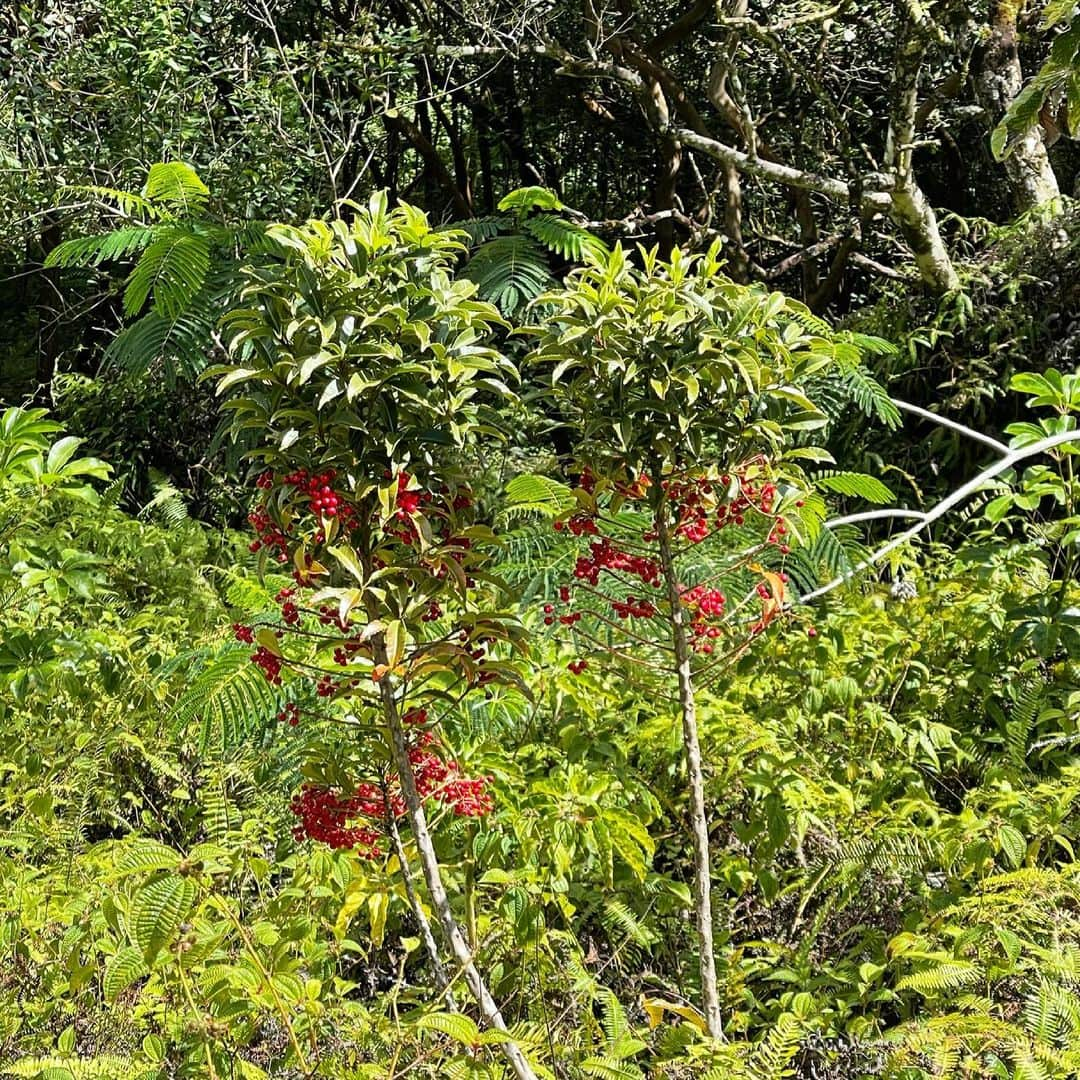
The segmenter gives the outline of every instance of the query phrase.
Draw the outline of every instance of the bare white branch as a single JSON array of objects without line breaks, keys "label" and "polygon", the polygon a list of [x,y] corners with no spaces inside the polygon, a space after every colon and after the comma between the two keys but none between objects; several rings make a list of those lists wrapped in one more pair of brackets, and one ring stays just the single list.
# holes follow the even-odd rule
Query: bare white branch
[{"label": "bare white branch", "polygon": [[1023,461],[1040,455],[1068,443],[1080,443],[1080,432],[1067,430],[1028,445],[1009,451],[996,462],[939,502],[913,525],[885,544],[860,563],[828,583],[799,598],[799,603],[807,603],[834,590],[865,570],[870,569],[970,497],[996,476]]}]

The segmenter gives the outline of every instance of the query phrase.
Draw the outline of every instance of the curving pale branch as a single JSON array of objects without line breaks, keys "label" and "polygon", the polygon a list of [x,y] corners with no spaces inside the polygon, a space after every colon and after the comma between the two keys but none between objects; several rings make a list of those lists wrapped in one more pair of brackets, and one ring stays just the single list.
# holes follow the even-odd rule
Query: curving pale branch
[{"label": "curving pale branch", "polygon": [[825,527],[864,521],[910,516],[917,518],[916,523],[889,541],[864,560],[824,585],[800,597],[798,603],[808,603],[834,590],[865,570],[871,568],[966,500],[996,476],[1023,461],[1037,456],[1067,443],[1080,443],[1080,431],[1061,432],[1025,446],[1011,449],[998,441],[957,423],[907,403],[893,401],[900,410],[924,417],[993,447],[999,452],[999,460],[941,500],[927,512],[888,510],[871,511],[832,520]]}]

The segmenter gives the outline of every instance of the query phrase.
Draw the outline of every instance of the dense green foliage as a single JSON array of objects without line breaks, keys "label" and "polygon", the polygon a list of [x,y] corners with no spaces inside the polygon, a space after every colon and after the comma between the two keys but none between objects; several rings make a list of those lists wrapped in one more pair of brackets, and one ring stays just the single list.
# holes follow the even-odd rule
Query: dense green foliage
[{"label": "dense green foliage", "polygon": [[0,1077],[68,1080],[448,1077],[452,1080],[1067,1080],[1080,1075],[1080,222],[1075,199],[1080,129],[1080,5],[1073,0],[551,2],[291,0],[26,0],[0,10]]}]

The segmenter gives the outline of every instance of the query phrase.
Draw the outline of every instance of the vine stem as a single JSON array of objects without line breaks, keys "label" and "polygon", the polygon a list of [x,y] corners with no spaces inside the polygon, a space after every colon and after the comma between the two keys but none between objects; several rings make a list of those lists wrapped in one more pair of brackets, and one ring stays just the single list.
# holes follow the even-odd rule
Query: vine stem
[{"label": "vine stem", "polygon": [[[196,1018],[201,1018],[202,1014],[196,1003],[182,962],[178,962],[179,975],[185,997]],[[208,1074],[211,1080],[219,1080],[213,1058],[209,1039],[205,1039],[204,1043],[206,1054]]]},{"label": "vine stem", "polygon": [[[472,954],[454,916],[441,876],[441,869],[429,830],[423,805],[416,787],[405,734],[389,673],[378,682],[383,712],[390,734],[393,757],[428,892],[444,937],[487,1026],[499,1032],[508,1032],[508,1028],[497,1005],[474,962]],[[516,1080],[537,1080],[536,1075],[520,1048],[514,1041],[507,1039],[500,1047]],[[372,639],[377,664],[388,665],[388,658],[384,635],[380,632]]]},{"label": "vine stem", "polygon": [[[965,501],[991,479],[1022,461],[1069,443],[1080,443],[1080,431],[1065,431],[1009,451],[969,481],[940,501],[930,510],[920,516],[915,524],[902,532],[862,561],[824,585],[800,597],[798,603],[807,603],[834,590],[865,570],[873,567],[893,551],[905,544],[957,506]],[[859,515],[860,520],[872,520],[877,517],[897,517],[896,511],[881,510]],[[980,436],[979,441],[986,442],[988,438]],[[971,435],[977,435],[968,429],[962,428]],[[953,421],[947,426],[957,427]]]},{"label": "vine stem", "polygon": [[301,1048],[287,1011],[273,983],[271,974],[265,966],[242,924],[226,901],[212,894],[209,899],[213,906],[230,920],[237,931],[246,951],[256,966],[267,988],[281,1018],[298,1061],[303,1076],[310,1076],[312,1071]]},{"label": "vine stem", "polygon": [[443,962],[428,919],[422,907],[416,891],[412,872],[395,818],[389,809],[386,817],[388,830],[399,865],[407,898],[414,917],[417,922],[422,940],[431,962],[438,988],[443,995],[449,1010],[455,1012],[459,1010],[450,986],[450,980]]},{"label": "vine stem", "polygon": [[[694,901],[699,950],[699,965],[703,1011],[708,1031],[713,1038],[723,1039],[723,1030],[716,968],[711,895],[711,864],[702,761],[689,647],[686,631],[684,612],[676,575],[666,504],[661,495],[656,502],[656,529],[661,563],[670,611],[669,622],[676,663],[683,741],[690,791],[690,814],[694,851]],[[655,491],[660,491],[660,471],[654,478]]]}]

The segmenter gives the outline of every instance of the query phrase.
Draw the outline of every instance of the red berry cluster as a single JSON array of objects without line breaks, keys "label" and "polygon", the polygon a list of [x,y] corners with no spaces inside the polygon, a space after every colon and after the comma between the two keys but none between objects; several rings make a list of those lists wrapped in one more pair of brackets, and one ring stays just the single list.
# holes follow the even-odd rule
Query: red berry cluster
[{"label": "red berry cluster", "polygon": [[295,726],[299,723],[300,711],[299,706],[293,702],[288,702],[277,715],[277,719],[282,722],[286,722],[291,726]]},{"label": "red berry cluster", "polygon": [[590,551],[588,555],[579,557],[576,563],[574,573],[575,578],[586,581],[593,586],[597,585],[602,571],[606,570],[612,573],[623,573],[639,578],[644,584],[655,587],[659,586],[661,579],[661,573],[658,561],[644,556],[634,555],[622,550],[615,545],[611,539],[606,536],[590,543]]},{"label": "red berry cluster", "polygon": [[599,535],[599,529],[593,517],[585,513],[578,513],[565,520],[555,520],[554,527],[556,531],[568,530],[575,537],[583,535]]},{"label": "red berry cluster", "polygon": [[[777,484],[760,475],[767,467],[767,461],[759,456],[730,473],[718,476],[672,476],[660,482],[674,522],[673,535],[695,546],[729,525],[742,526],[751,512],[768,519],[767,542],[778,546],[782,555],[789,553],[787,524],[782,516],[774,516],[779,494]],[[555,521],[554,528],[572,535],[598,537],[590,541],[588,553],[577,557],[574,577],[596,589],[604,572],[636,578],[649,588],[658,589],[662,583],[659,560],[626,550],[626,545],[601,533],[598,515],[579,508],[569,517]],[[726,598],[720,590],[703,585],[680,589],[682,604],[688,609],[695,650],[706,655],[713,653],[715,640],[723,635],[722,625],[726,612]],[[619,619],[652,618],[658,613],[658,600],[628,594],[624,599],[607,598],[613,612]],[[649,498],[650,478],[640,475],[627,481],[613,481],[610,486],[618,496],[632,502]],[[543,607],[545,625],[573,626],[582,616],[582,612],[557,613],[553,603]],[[579,489],[595,494],[602,486],[587,468],[579,479]],[[654,543],[660,538],[656,522],[641,533],[645,543]],[[560,599],[569,603],[569,588],[562,588]],[[569,669],[579,674],[581,661],[574,661]]]},{"label": "red berry cluster", "polygon": [[694,649],[705,655],[710,655],[713,651],[713,641],[723,635],[720,627],[709,622],[710,619],[722,620],[725,614],[726,596],[719,590],[703,585],[699,585],[692,588],[681,590],[681,601],[691,615],[690,629],[695,638]]},{"label": "red berry cluster", "polygon": [[675,481],[661,481],[661,484],[674,507],[676,520],[675,535],[694,544],[702,542],[712,533],[708,518],[708,510],[714,490],[713,485],[706,480],[697,480]]},{"label": "red berry cluster", "polygon": [[320,624],[324,626],[333,626],[337,629],[343,632],[348,631],[350,624],[348,620],[342,620],[339,609],[326,605],[320,605],[317,610]]},{"label": "red berry cluster", "polygon": [[353,848],[366,858],[377,858],[380,853],[379,842],[381,835],[378,829],[370,825],[349,825],[362,814],[362,800],[355,796],[343,796],[329,789],[306,784],[292,800],[291,810],[300,819],[292,833],[297,842],[306,839],[316,840],[338,849]]},{"label": "red berry cluster", "polygon": [[432,798],[451,809],[456,816],[478,817],[490,812],[495,804],[487,788],[490,778],[483,777],[468,779],[461,777],[456,762],[446,761],[437,754],[426,751],[418,746],[408,751],[419,796],[424,799]]},{"label": "red berry cluster", "polygon": [[282,658],[260,644],[250,658],[252,662],[261,668],[268,682],[274,685],[281,685],[280,671],[282,666]]},{"label": "red berry cluster", "polygon": [[326,518],[341,517],[345,524],[356,514],[351,504],[346,501],[346,497],[331,486],[336,478],[335,470],[329,469],[319,473],[310,474],[306,469],[300,468],[282,477],[282,483],[295,489],[309,500],[308,505],[313,514]]},{"label": "red berry cluster", "polygon": [[[292,832],[297,840],[314,839],[338,848],[356,848],[362,856],[373,858],[379,856],[380,826],[388,817],[402,818],[407,810],[398,777],[392,776],[384,786],[369,782],[359,783],[350,796],[313,785],[306,785],[292,801],[292,811],[301,819]],[[494,805],[489,789],[490,777],[464,778],[456,762],[446,760],[431,749],[436,737],[429,731],[421,731],[412,737],[413,745],[407,753],[420,799],[431,799],[448,808],[457,816],[477,817],[490,813]],[[425,708],[413,708],[403,713],[402,722],[414,729],[427,721],[428,714]]]},{"label": "red berry cluster", "polygon": [[588,661],[584,659],[580,659],[578,660],[569,662],[567,665],[568,670],[575,675],[581,675],[588,667]]},{"label": "red berry cluster", "polygon": [[657,609],[651,601],[628,595],[624,601],[612,600],[612,607],[617,616],[621,618],[653,618],[657,613]]},{"label": "red berry cluster", "polygon": [[258,537],[249,544],[249,550],[253,553],[260,551],[263,547],[276,550],[276,558],[279,563],[286,563],[288,559],[289,539],[285,532],[274,522],[265,506],[257,506],[247,517]]},{"label": "red berry cluster", "polygon": [[[385,479],[394,483],[392,520],[385,524],[373,498],[358,504],[335,487],[335,471],[311,472],[301,467],[283,476],[267,469],[254,482],[260,492],[271,493],[277,488],[289,489],[287,498],[269,498],[254,507],[248,519],[258,535],[251,545],[253,553],[266,548],[282,563],[288,562],[302,532],[307,543],[323,544],[331,531],[326,520],[335,518],[346,529],[357,529],[362,511],[371,514],[370,527],[411,546],[420,536],[417,516],[423,514],[438,545],[418,558],[436,578],[448,577],[448,557],[466,566],[471,539],[454,533],[460,514],[474,505],[471,491],[442,487],[439,497],[421,488],[406,471],[386,470]],[[360,784],[352,794],[313,785],[304,786],[293,801],[293,810],[299,820],[293,835],[316,839],[336,847],[351,847],[373,857],[380,852],[378,823],[389,813],[400,816],[406,812],[397,777],[391,777],[386,785]],[[411,730],[409,756],[418,790],[423,798],[432,799],[461,816],[478,816],[493,809],[487,778],[467,779],[431,745],[436,738],[427,728],[428,710],[418,707],[406,711],[401,719]],[[297,588],[314,588],[324,571],[317,569],[315,556],[307,552],[292,575],[297,586],[281,589],[275,598],[281,612],[276,637],[295,631],[332,643],[334,664],[347,668],[356,652],[370,654],[371,647],[332,606],[306,607],[297,597]],[[258,644],[253,627],[237,623],[233,628],[238,641],[258,645],[250,657],[273,685],[281,685],[284,660],[275,649]],[[498,672],[483,669],[492,640],[463,633],[472,684],[480,686],[498,677]],[[325,699],[359,684],[346,673],[317,672],[314,692]],[[438,599],[424,599],[420,620],[432,623],[445,615]],[[297,726],[302,709],[296,703],[286,703],[278,714],[279,721]],[[300,627],[308,615],[329,631]],[[305,509],[316,518],[312,528],[302,526]],[[376,570],[385,564],[375,556],[371,564]],[[464,579],[467,588],[476,584],[466,572]]]},{"label": "red berry cluster", "polygon": [[397,509],[395,515],[398,520],[404,520],[413,514],[417,513],[422,505],[425,505],[431,501],[430,493],[415,489],[410,491],[409,486],[411,479],[410,475],[403,471],[398,475],[397,482],[396,505]]},{"label": "red berry cluster", "polygon": [[785,555],[790,553],[790,548],[784,539],[787,533],[785,519],[781,516],[776,518],[775,524],[769,534],[768,543],[779,546],[780,553]]}]

